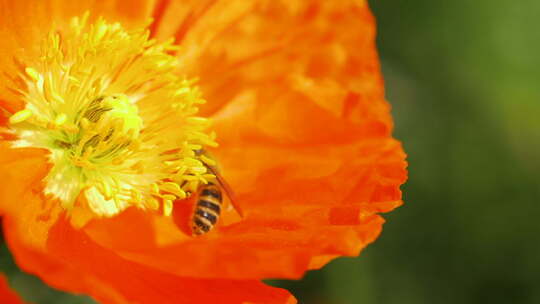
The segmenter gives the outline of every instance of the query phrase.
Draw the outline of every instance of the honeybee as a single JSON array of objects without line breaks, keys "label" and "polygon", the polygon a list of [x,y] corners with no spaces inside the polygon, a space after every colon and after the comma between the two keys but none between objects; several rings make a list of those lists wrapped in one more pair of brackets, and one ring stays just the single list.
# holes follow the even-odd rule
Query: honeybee
[{"label": "honeybee", "polygon": [[[223,206],[223,193],[224,191],[234,209],[242,216],[241,210],[236,203],[233,193],[230,187],[224,179],[219,173],[217,167],[205,164],[210,173],[216,176],[216,182],[211,182],[199,186],[195,205],[191,219],[191,229],[193,235],[197,236],[205,234],[211,231],[215,226],[218,223]],[[202,150],[197,151],[197,155],[201,155],[203,154],[208,157],[207,151]]]}]

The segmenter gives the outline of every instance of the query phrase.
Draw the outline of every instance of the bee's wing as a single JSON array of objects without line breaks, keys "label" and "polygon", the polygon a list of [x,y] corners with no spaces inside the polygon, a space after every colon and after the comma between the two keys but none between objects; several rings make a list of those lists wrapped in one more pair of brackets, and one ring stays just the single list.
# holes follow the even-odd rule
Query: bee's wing
[{"label": "bee's wing", "polygon": [[216,169],[208,165],[208,169],[215,175],[217,180],[219,184],[225,192],[229,199],[233,207],[238,213],[243,218],[243,214],[242,210],[238,204],[237,204],[234,193],[229,185],[223,177],[218,173]]}]

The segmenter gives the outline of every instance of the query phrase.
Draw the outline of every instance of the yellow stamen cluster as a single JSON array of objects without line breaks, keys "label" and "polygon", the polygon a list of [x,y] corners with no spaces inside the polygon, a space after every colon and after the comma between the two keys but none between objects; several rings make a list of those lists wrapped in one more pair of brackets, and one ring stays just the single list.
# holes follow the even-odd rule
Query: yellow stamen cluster
[{"label": "yellow stamen cluster", "polygon": [[193,82],[177,75],[177,59],[169,54],[177,48],[170,41],[159,43],[150,39],[146,29],[127,31],[118,23],[111,24],[102,19],[89,23],[87,14],[80,18],[73,18],[69,26],[61,31],[51,31],[43,44],[43,56],[37,61],[30,64],[21,74],[25,87],[18,88],[25,101],[25,108],[10,117],[10,128],[18,138],[13,144],[17,147],[37,147],[49,150],[52,168],[45,180],[46,184],[45,192],[59,199],[67,210],[80,201],[99,216],[112,216],[131,206],[149,209],[162,209],[167,216],[171,213],[174,201],[185,198],[202,184],[214,178],[207,166],[212,165],[214,161],[197,152],[209,146],[216,147],[215,134],[206,132],[211,121],[196,115],[199,105],[205,102]]}]

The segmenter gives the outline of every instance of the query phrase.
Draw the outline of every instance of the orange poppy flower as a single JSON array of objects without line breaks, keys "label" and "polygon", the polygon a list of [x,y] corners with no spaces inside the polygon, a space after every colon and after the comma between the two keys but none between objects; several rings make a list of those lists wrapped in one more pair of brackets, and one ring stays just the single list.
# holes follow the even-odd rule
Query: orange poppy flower
[{"label": "orange poppy flower", "polygon": [[[399,143],[391,137],[392,123],[384,93],[374,41],[374,21],[364,0],[200,1],[47,1],[0,1],[0,78],[1,133],[0,150],[0,205],[7,242],[20,268],[37,275],[53,287],[90,295],[102,303],[295,303],[295,299],[286,291],[264,285],[259,280],[266,278],[300,278],[306,270],[319,268],[337,256],[354,256],[380,233],[383,220],[377,213],[390,211],[401,204],[400,185],[406,180],[405,156]],[[222,203],[214,192],[223,190]]]},{"label": "orange poppy flower", "polygon": [[24,303],[20,298],[10,287],[4,275],[0,274],[0,303],[5,304],[24,304]]}]

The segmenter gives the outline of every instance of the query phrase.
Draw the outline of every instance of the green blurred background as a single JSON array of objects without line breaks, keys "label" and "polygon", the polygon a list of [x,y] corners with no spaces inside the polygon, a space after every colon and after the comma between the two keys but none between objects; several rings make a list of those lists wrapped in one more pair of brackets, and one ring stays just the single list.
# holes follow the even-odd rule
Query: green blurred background
[{"label": "green blurred background", "polygon": [[[378,43],[387,90],[396,124],[394,135],[402,141],[409,156],[410,179],[403,188],[406,205],[385,216],[388,221],[380,238],[363,252],[359,258],[344,258],[336,260],[322,270],[311,272],[301,281],[276,281],[271,283],[290,289],[302,304],[473,303],[540,303],[540,210],[538,206],[540,195],[540,1],[466,0],[439,1],[427,0],[380,0],[369,1],[378,21]],[[37,279],[21,273],[7,257],[10,252],[1,247],[0,270],[8,274],[12,285],[29,300],[37,304],[93,303],[90,299],[59,293],[44,286]]]}]

